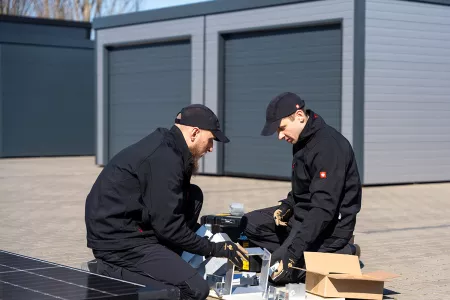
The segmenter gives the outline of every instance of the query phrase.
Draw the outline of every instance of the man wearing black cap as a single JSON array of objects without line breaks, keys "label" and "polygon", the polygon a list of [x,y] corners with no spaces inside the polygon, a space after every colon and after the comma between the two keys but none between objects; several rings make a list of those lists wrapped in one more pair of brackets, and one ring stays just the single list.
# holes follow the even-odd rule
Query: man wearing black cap
[{"label": "man wearing black cap", "polygon": [[228,139],[221,131],[218,119],[210,109],[202,105],[196,104],[183,108],[177,116],[171,129],[159,128],[136,143],[124,149],[111,159],[99,175],[86,199],[85,216],[87,235],[87,246],[92,249],[98,263],[98,272],[104,275],[137,283],[168,291],[167,299],[205,299],[209,293],[208,283],[188,263],[181,259],[180,254],[184,251],[205,256],[226,257],[240,268],[246,259],[246,250],[231,242],[214,243],[195,234],[199,226],[197,222],[203,202],[203,194],[198,186],[190,184],[191,175],[196,172],[198,160],[213,149],[213,140],[228,143]]},{"label": "man wearing black cap", "polygon": [[304,272],[290,267],[304,268],[303,251],[313,251],[360,255],[359,246],[350,243],[356,223],[356,216],[361,207],[361,183],[352,147],[345,137],[332,127],[328,126],[318,114],[306,109],[304,101],[294,93],[287,92],[279,95],[270,102],[266,111],[266,123],[261,134],[267,137],[277,132],[279,140],[284,140],[293,145],[292,176],[292,189],[284,200],[280,201],[280,205],[250,212],[244,216],[245,233],[251,242],[272,252],[272,263],[280,262],[278,269],[272,276],[272,280],[276,283],[300,282],[304,280]]}]

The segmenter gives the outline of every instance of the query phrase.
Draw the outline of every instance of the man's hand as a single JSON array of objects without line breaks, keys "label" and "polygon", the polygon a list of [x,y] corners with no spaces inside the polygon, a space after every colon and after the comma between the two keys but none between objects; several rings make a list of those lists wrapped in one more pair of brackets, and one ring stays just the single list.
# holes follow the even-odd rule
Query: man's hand
[{"label": "man's hand", "polygon": [[288,204],[282,203],[281,203],[279,207],[274,213],[273,218],[274,216],[274,220],[277,226],[287,226],[287,223],[290,218],[292,215],[292,209]]},{"label": "man's hand", "polygon": [[292,255],[288,249],[282,259],[279,263],[278,269],[271,275],[272,281],[278,284],[283,284],[292,283],[293,281],[292,275],[295,270],[293,267],[295,267],[297,263],[298,259]]},{"label": "man's hand", "polygon": [[273,218],[274,216],[275,224],[278,226],[287,226],[287,222],[283,222],[282,219],[282,213],[281,209],[277,209],[274,213]]},{"label": "man's hand", "polygon": [[228,241],[224,242],[213,243],[213,248],[210,256],[217,257],[221,257],[228,258],[233,264],[239,268],[243,268],[244,261],[248,263],[249,259],[248,258],[248,251],[238,244],[231,242]]}]

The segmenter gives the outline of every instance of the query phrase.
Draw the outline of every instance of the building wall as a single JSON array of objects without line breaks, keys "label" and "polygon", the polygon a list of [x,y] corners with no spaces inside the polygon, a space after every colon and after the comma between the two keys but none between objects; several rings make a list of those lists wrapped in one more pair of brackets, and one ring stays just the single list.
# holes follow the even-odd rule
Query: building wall
[{"label": "building wall", "polygon": [[93,43],[89,40],[90,24],[84,23],[6,16],[0,16],[0,157],[75,155],[94,155],[94,83],[93,79],[94,65]]},{"label": "building wall", "polygon": [[96,163],[100,165],[106,164],[108,160],[108,143],[109,130],[108,111],[109,107],[108,84],[108,51],[107,46],[114,46],[144,44],[148,44],[159,42],[190,39],[192,56],[191,65],[191,103],[203,103],[204,77],[204,63],[203,59],[204,39],[204,17],[196,17],[183,19],[119,27],[115,28],[101,29],[96,32],[96,49],[97,111],[97,124]]},{"label": "building wall", "polygon": [[7,157],[34,156],[78,155],[94,155],[94,113],[93,48],[85,49],[66,47],[56,47],[40,45],[14,44],[2,44],[1,64],[2,108],[3,112],[2,123],[3,146],[0,156]]},{"label": "building wall", "polygon": [[444,6],[406,1],[378,0],[367,0],[366,5],[365,83],[364,166],[364,184],[374,184],[450,180],[450,6]]},{"label": "building wall", "polygon": [[[271,28],[279,28],[285,26],[297,26],[313,24],[324,24],[338,20],[342,20],[343,37],[342,96],[342,112],[341,131],[352,143],[353,133],[353,37],[354,0],[329,0],[327,1],[317,1],[264,8],[206,16],[205,91],[205,104],[220,115],[220,93],[222,76],[219,71],[220,67],[221,43],[220,34],[225,33],[246,31]],[[216,174],[220,168],[220,161],[221,151],[214,151],[205,158],[203,173]]]},{"label": "building wall", "polygon": [[80,40],[89,37],[90,29],[88,28],[74,27],[63,26],[49,25],[38,24],[16,23],[11,23],[0,20],[0,35],[5,36],[12,37],[16,35],[26,35],[38,37],[43,38],[58,36],[64,39],[76,39]]},{"label": "building wall", "polygon": [[2,156],[3,146],[3,95],[3,90],[2,71],[1,73],[2,67],[2,59],[3,61],[2,54],[2,46],[0,43],[0,157]]}]

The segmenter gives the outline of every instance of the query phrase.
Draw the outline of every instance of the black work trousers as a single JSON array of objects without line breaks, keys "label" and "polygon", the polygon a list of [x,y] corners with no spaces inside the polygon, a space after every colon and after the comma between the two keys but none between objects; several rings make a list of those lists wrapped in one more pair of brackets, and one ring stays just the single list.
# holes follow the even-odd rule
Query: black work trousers
[{"label": "black work trousers", "polygon": [[[243,216],[243,224],[245,224],[244,233],[252,244],[267,249],[271,254],[271,265],[281,260],[294,238],[300,224],[292,216],[286,226],[276,226],[273,216],[275,211],[280,206],[275,206],[253,211],[248,213]],[[319,239],[310,246],[306,251],[317,252],[324,252],[344,254],[354,254],[354,249],[347,239],[339,238],[335,238]],[[305,276],[305,271],[295,270],[293,276],[292,283],[304,282]],[[298,263],[296,267],[305,268],[303,256]]]},{"label": "black work trousers", "polygon": [[[170,293],[170,299],[206,299],[209,293],[209,287],[207,283],[199,273],[181,258],[182,250],[169,245],[157,244],[149,244],[122,251],[94,251],[94,255],[98,261],[98,273],[103,275],[136,283],[151,287],[157,289],[167,289]],[[195,185],[191,185],[186,205],[185,215],[188,226],[193,230],[197,230],[199,226],[197,222],[203,203],[203,194],[200,188]]]}]

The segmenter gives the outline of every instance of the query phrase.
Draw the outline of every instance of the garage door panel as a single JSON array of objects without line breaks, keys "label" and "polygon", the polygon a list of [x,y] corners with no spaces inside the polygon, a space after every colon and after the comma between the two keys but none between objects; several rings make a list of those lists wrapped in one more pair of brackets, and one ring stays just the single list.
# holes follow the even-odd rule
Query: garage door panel
[{"label": "garage door panel", "polygon": [[247,174],[289,178],[291,174],[292,146],[283,141],[278,141],[276,135],[269,137],[259,136],[265,121],[265,112],[267,105],[274,96],[286,91],[295,92],[305,99],[307,106],[318,113],[332,126],[340,131],[341,115],[341,80],[342,50],[341,31],[338,26],[325,26],[317,29],[307,28],[264,33],[245,33],[224,35],[224,104],[225,132],[232,142],[224,146],[224,170],[226,174]]},{"label": "garage door panel", "polygon": [[122,149],[124,144],[129,145],[133,144],[134,143],[142,138],[142,132],[140,132],[137,134],[117,135],[116,138],[110,141],[110,145],[111,149]]},{"label": "garage door panel", "polygon": [[[236,97],[245,98],[246,101],[251,101],[258,102],[265,101],[266,105],[271,99],[270,95],[268,98],[268,93],[272,93],[274,88],[272,87],[259,87],[248,91],[235,94]],[[340,92],[330,93],[320,93],[320,90],[315,93],[308,92],[308,97],[302,97],[308,100],[307,106],[311,106],[311,100],[308,99],[313,99],[318,102],[321,100],[328,100],[334,97],[339,97],[341,93]],[[300,94],[305,94],[303,90],[299,90],[291,88],[289,91]],[[253,96],[255,92],[263,94],[261,98]],[[233,95],[228,93],[227,96]],[[280,90],[284,87],[280,87],[279,90]],[[288,91],[288,88],[283,89]]]},{"label": "garage door panel", "polygon": [[162,74],[169,73],[173,70],[167,70],[167,64],[175,65],[173,71],[190,71],[190,65],[183,65],[182,62],[183,60],[168,59],[165,63],[157,62],[159,63],[151,66],[139,66],[135,64],[128,66],[124,66],[119,69],[115,70],[111,75],[124,75],[141,73],[142,74],[146,73],[153,74]]},{"label": "garage door panel", "polygon": [[111,106],[110,117],[116,121],[111,124],[111,129],[118,134],[124,134],[125,130],[131,134],[137,130],[142,129],[148,133],[148,127],[161,126],[166,126],[169,124],[173,124],[177,113],[181,109],[179,101],[165,105],[165,111],[159,114],[162,111],[157,107],[157,103],[136,105],[132,103],[129,105],[120,105]]},{"label": "garage door panel", "polygon": [[[161,59],[162,62],[165,59],[172,58],[177,59],[188,58],[190,57],[190,53],[189,49],[180,49],[179,47],[181,43],[179,42],[172,44],[164,44],[164,46],[159,48],[152,44],[152,51],[150,54],[148,51],[148,45],[140,47],[111,48],[115,53],[111,53],[110,57],[119,63],[132,64],[139,64],[140,60],[139,59],[140,56],[144,55],[150,59]],[[190,45],[190,43],[186,41],[187,42],[182,42],[186,45]]]},{"label": "garage door panel", "polygon": [[[190,76],[190,72],[177,72],[177,74],[168,73],[166,76],[173,80],[168,81],[168,78],[155,74],[144,74],[140,79],[136,73],[134,76],[124,76],[120,79],[111,79],[110,91],[111,101],[112,104],[121,103],[129,103],[141,99],[146,99],[150,96],[152,97],[152,101],[168,101],[179,100],[180,97],[185,97],[187,87],[185,81]],[[139,88],[143,86],[147,87],[145,89]],[[126,86],[130,88],[124,89],[123,86]],[[167,87],[166,89],[162,89],[163,86]],[[139,78],[134,79],[131,77],[137,77]],[[173,88],[169,87],[173,84]],[[152,94],[148,94],[150,90]]]},{"label": "garage door panel", "polygon": [[[321,94],[323,91],[323,86],[326,86],[328,92],[340,92],[341,88],[340,84],[334,79],[320,79],[316,80],[313,78],[307,78],[303,81],[296,78],[287,78],[283,81],[283,85],[289,87],[293,86],[297,86],[297,90],[302,90],[301,94],[308,93],[314,93]],[[248,86],[253,86],[256,88],[259,86],[261,81],[270,81],[271,83],[264,87],[267,88],[277,88],[278,86],[276,82],[279,80],[274,76],[249,76],[245,79],[240,79],[242,80],[246,80]],[[237,80],[233,78],[232,80],[226,80],[225,84],[238,86],[240,84],[240,80]]]},{"label": "garage door panel", "polygon": [[[310,68],[306,68],[308,65],[303,64],[301,69],[300,69],[290,62],[286,62],[286,67],[281,68],[277,68],[273,70],[269,73],[262,73],[252,75],[254,76],[258,76],[262,78],[279,76],[288,73],[294,72],[300,76],[306,76],[310,79],[321,80],[328,80],[332,79],[337,80],[341,80],[341,76],[336,74],[341,71],[339,68],[326,70],[320,69],[327,67],[327,64],[323,64],[310,62]],[[232,81],[238,78],[243,79],[247,78],[249,74],[247,73],[242,72],[250,68],[255,71],[266,70],[267,66],[264,67],[259,65],[255,65],[251,66],[245,65],[246,66],[239,65],[234,67],[228,71],[229,81]]]},{"label": "garage door panel", "polygon": [[239,53],[233,53],[229,56],[234,57],[241,56],[252,51],[248,49],[248,46],[253,47],[257,47],[254,52],[257,53],[272,51],[277,51],[281,47],[285,48],[286,51],[293,50],[299,53],[306,53],[314,51],[325,52],[323,51],[332,50],[333,46],[340,45],[340,37],[334,36],[326,37],[318,39],[314,39],[302,38],[302,42],[306,45],[300,49],[296,45],[296,36],[291,36],[287,37],[280,35],[277,39],[277,43],[272,43],[269,39],[265,38],[260,39],[258,38],[236,39],[232,35],[230,42],[225,45],[225,50],[228,50],[238,48],[242,49],[243,51]]},{"label": "garage door panel", "polygon": [[[166,62],[175,61],[186,65],[186,60],[190,58],[188,54],[182,53],[170,53],[172,52],[164,53],[165,52],[146,55],[145,51],[141,53],[137,52],[131,55],[121,51],[120,55],[111,55],[110,57],[117,65],[117,69],[113,72],[117,72],[125,70],[132,71],[132,66],[146,67],[150,67],[147,65],[142,65],[142,61],[139,60],[139,57],[144,56],[149,60],[153,60],[155,62],[150,66],[164,66]],[[124,53],[124,55],[121,54]]]},{"label": "garage door panel", "polygon": [[[271,72],[277,73],[298,72],[305,73],[309,74],[311,72],[314,76],[312,77],[320,77],[320,74],[314,73],[312,72],[317,72],[318,69],[320,73],[321,72],[331,72],[337,68],[341,70],[339,65],[332,63],[331,65],[329,61],[320,61],[316,60],[312,61],[304,61],[301,65],[301,69],[294,63],[300,59],[295,58],[291,61],[286,62],[277,64],[270,64],[269,62],[271,58],[267,58],[262,65],[260,64],[255,64],[251,65],[255,70],[264,71],[266,72],[268,67],[278,66],[280,68],[272,68]],[[233,63],[235,64],[227,64],[228,67],[233,67],[229,72],[239,72],[235,68],[243,67],[247,67],[250,65],[245,62],[242,63],[245,65]],[[338,72],[336,76],[341,76]]]},{"label": "garage door panel", "polygon": [[[265,119],[265,109],[259,109],[252,106],[259,106],[261,107],[266,104],[267,101],[261,104],[261,100],[259,103],[257,102],[251,106],[241,105],[243,106],[235,105],[225,110],[225,114],[227,122],[227,130],[231,130],[235,135],[239,134],[237,131],[235,134],[234,130],[240,128],[242,125],[242,120],[249,117],[252,121],[245,124],[246,127],[251,127],[255,126],[259,127],[264,125]],[[315,103],[314,111],[320,111],[326,118],[330,119],[335,119],[341,116],[338,113],[341,106],[337,103],[333,103],[333,105],[328,105],[326,106],[321,103]],[[259,125],[253,125],[257,123]]]},{"label": "garage door panel", "polygon": [[[184,65],[181,60],[169,59],[165,63],[161,64],[160,63],[149,66],[139,66],[138,64],[134,64],[129,66],[125,66],[115,69],[114,72],[109,74],[113,76],[118,76],[122,75],[126,76],[130,74],[136,74],[138,73],[145,74],[147,73],[151,75],[156,74],[161,74],[166,75],[166,73],[170,73],[173,71],[183,71],[187,72],[191,69],[190,65]],[[167,64],[172,65],[174,69],[168,70],[167,68]],[[149,58],[148,60],[153,60]]]},{"label": "garage door panel", "polygon": [[[246,87],[250,90],[245,92],[240,92],[236,94],[227,93],[227,96],[233,96],[241,98],[246,98],[246,101],[256,101],[258,102],[263,101],[267,104],[275,95],[280,93],[280,90],[294,92],[305,96],[301,97],[305,99],[309,102],[307,104],[309,107],[312,103],[312,101],[328,100],[332,97],[340,96],[340,89],[335,91],[332,93],[328,93],[328,87],[323,87],[322,89],[319,87],[307,89],[298,89],[298,87],[295,88],[291,86],[277,86],[273,84],[272,85],[263,87],[251,88],[251,85]],[[255,96],[255,92],[262,95],[259,97]],[[325,92],[326,94],[321,93],[321,91]]]},{"label": "garage door panel", "polygon": [[[268,87],[263,90],[259,89],[255,89],[253,94],[242,94],[238,95],[230,93],[226,97],[232,97],[239,101],[235,104],[227,104],[230,106],[225,108],[225,113],[231,118],[239,116],[243,110],[249,110],[253,112],[259,112],[260,116],[257,115],[252,117],[260,118],[259,117],[265,118],[265,110],[268,103],[278,92],[272,93],[278,89],[275,87]],[[315,111],[320,114],[325,118],[331,116],[340,115],[341,103],[336,101],[329,101],[329,98],[321,96],[315,96],[320,92],[311,93],[307,90],[303,90],[297,91],[281,87],[279,90],[296,92],[297,94],[306,95],[304,98],[306,102],[307,107]],[[255,97],[255,93],[261,94],[261,97]],[[264,92],[273,96],[263,96]],[[331,95],[339,96],[338,91],[337,93]],[[338,124],[333,124],[333,126],[338,126]],[[256,106],[260,107],[258,110]]]},{"label": "garage door panel", "polygon": [[[302,31],[302,37],[298,35],[299,31],[298,29],[266,31],[258,32],[251,32],[235,34],[228,34],[223,36],[227,39],[227,44],[225,45],[225,49],[232,47],[239,47],[244,49],[248,49],[248,47],[259,49],[263,48],[268,49],[276,49],[280,47],[280,42],[284,46],[290,45],[293,47],[298,48],[296,42],[299,38],[304,42],[304,46],[298,50],[301,51],[312,47],[319,46],[327,47],[330,45],[341,45],[341,37],[328,29],[319,29],[317,30],[312,27],[308,29],[304,28]],[[276,36],[276,44],[272,39]],[[238,53],[231,53],[231,55],[238,55]]]},{"label": "garage door panel", "polygon": [[[191,68],[187,67],[183,69],[175,67],[174,66],[171,70],[167,70],[167,65],[166,68],[162,71],[157,70],[153,69],[148,71],[140,69],[136,69],[136,71],[127,73],[115,74],[111,74],[110,79],[111,77],[111,83],[118,81],[122,81],[126,80],[131,81],[135,83],[142,83],[144,82],[148,84],[160,82],[166,82],[167,80],[165,76],[168,75],[172,78],[172,81],[180,80],[184,80],[186,75],[190,75]],[[139,75],[143,75],[141,76],[129,77],[133,74]]]},{"label": "garage door panel", "polygon": [[[334,61],[341,57],[329,55],[325,53],[321,54],[311,54],[303,55],[296,53],[291,54],[298,56],[291,61],[287,60],[283,57],[270,57],[263,59],[253,56],[247,59],[243,57],[238,59],[237,58],[229,61],[229,66],[260,66],[260,64],[263,64],[275,66],[277,65],[282,66],[295,63],[304,63],[303,68],[310,68],[315,67],[314,62],[320,62],[324,64]],[[263,53],[260,54],[263,55]]]},{"label": "garage door panel", "polygon": [[[110,105],[128,105],[141,104],[145,104],[149,102],[149,95],[129,92],[131,93],[121,93],[114,96],[115,97],[119,97],[124,100],[120,100],[114,101],[116,102]],[[152,106],[153,110],[157,105],[163,104],[162,105],[174,103],[178,105],[180,97],[185,97],[184,93],[181,92],[176,94],[172,93],[169,95],[164,95],[163,93],[157,94],[152,95]],[[130,99],[128,101],[125,99]]]},{"label": "garage door panel", "polygon": [[[144,56],[149,59],[157,59],[161,61],[168,58],[181,59],[181,58],[190,59],[190,41],[178,41],[171,43],[159,43],[151,44],[151,53],[149,50],[149,44],[138,46],[123,47],[117,48],[111,48],[115,51],[110,52],[110,58],[117,62],[117,63],[134,64],[140,65],[142,62],[140,57]],[[186,47],[184,48],[180,48],[181,45]]]},{"label": "garage door panel", "polygon": [[[226,145],[225,159],[227,162],[227,173],[241,174],[263,176],[286,173],[285,171],[290,169],[292,161],[284,159],[292,154],[292,149],[291,145],[285,142],[277,141],[276,136],[266,138],[262,137],[258,138],[236,137],[230,138],[231,142]],[[270,159],[265,159],[258,155],[256,156],[262,159],[255,159],[255,153],[245,150],[248,149],[255,149],[255,148],[270,154]],[[235,152],[241,152],[241,155],[232,159],[226,154]],[[254,163],[251,168],[248,168],[248,160]]]},{"label": "garage door panel", "polygon": [[181,108],[191,103],[191,47],[189,41],[182,41],[163,44],[150,44],[145,46],[114,49],[110,50],[109,54],[109,119],[110,123],[109,142],[109,154],[110,158],[122,149],[146,136],[158,127],[170,128],[173,124],[177,113]]},{"label": "garage door panel", "polygon": [[[224,113],[227,113],[227,120],[240,120],[246,116],[250,115],[253,120],[258,119],[265,120],[265,114],[266,116],[265,108],[263,109],[259,108],[268,103],[267,99],[261,99],[258,101],[252,101],[248,103],[244,103],[246,99],[242,98],[242,105],[234,104],[226,109]],[[333,102],[327,102],[323,103],[319,102],[314,102],[316,107],[321,106],[320,110],[324,115],[333,114],[340,109],[340,104]],[[227,126],[232,126],[231,121],[229,125],[228,123]],[[256,114],[260,112],[260,116]],[[260,107],[254,107],[258,105]],[[251,115],[255,113],[256,115]]]},{"label": "garage door panel", "polygon": [[[262,117],[265,118],[265,111],[266,107],[259,107],[262,102],[266,106],[272,98],[270,97],[259,98],[253,97],[250,99],[251,94],[247,93],[237,94],[231,94],[231,93],[227,95],[230,96],[236,97],[236,99],[242,100],[239,102],[228,103],[225,110],[232,110],[234,115],[238,115],[245,111],[247,112],[260,111],[264,113]],[[323,107],[337,108],[341,108],[341,103],[337,102],[338,101],[328,100],[331,98],[320,95],[314,99],[318,99],[322,101],[315,101],[315,105],[323,105]],[[295,93],[299,94],[303,91],[294,90],[290,90]],[[337,92],[336,94],[326,94],[330,96],[340,96]],[[309,101],[306,105],[310,106]],[[234,109],[239,109],[239,111],[235,111]]]},{"label": "garage door panel", "polygon": [[[280,90],[286,91],[295,92],[300,95],[300,94],[305,96],[301,97],[306,100],[309,107],[313,102],[317,102],[330,99],[325,96],[321,95],[321,87],[298,89],[294,90],[292,87],[296,84],[295,83],[291,85],[276,86],[275,84],[261,88],[256,88],[252,89],[253,93],[227,94],[227,98],[233,96],[237,98],[244,99],[249,99],[249,101],[263,102],[267,104],[275,95],[282,92],[276,92]],[[336,95],[340,95],[340,90],[335,89],[334,93],[326,94],[331,96]],[[255,97],[255,93],[262,94],[258,97]],[[252,88],[249,84],[248,88],[251,89]],[[275,93],[272,92],[275,90]],[[236,87],[238,86],[234,85]]]},{"label": "garage door panel", "polygon": [[[279,46],[272,49],[260,49],[253,52],[243,49],[242,51],[235,55],[226,58],[231,62],[239,62],[243,60],[246,60],[248,55],[251,54],[251,59],[257,61],[263,59],[262,55],[270,54],[279,50],[280,47],[286,48],[282,51],[287,55],[282,57],[273,57],[282,60],[289,60],[289,56],[297,55],[298,56],[296,60],[301,61],[306,61],[312,57],[319,57],[327,59],[331,59],[337,56],[337,54],[332,52],[336,46],[321,47],[319,46],[314,47],[310,47],[303,49],[298,49],[292,46],[288,45],[277,45]],[[235,51],[237,47],[227,47],[224,51]]]},{"label": "garage door panel", "polygon": [[[260,69],[249,66],[247,68],[243,67],[239,67],[240,71],[247,74],[247,76],[237,75],[235,79],[232,74],[224,80],[224,83],[229,84],[242,84],[242,80],[248,85],[254,86],[256,88],[263,88],[273,86],[277,86],[280,84],[287,86],[295,85],[294,89],[299,90],[309,89],[312,91],[316,91],[321,86],[326,86],[327,89],[321,91],[330,93],[341,89],[340,82],[341,79],[331,78],[324,78],[326,75],[322,77],[309,77],[306,71],[297,73],[295,77],[288,77],[293,73],[286,72],[272,75],[270,74],[265,74],[259,75]],[[282,66],[271,66],[274,68],[284,69]],[[263,87],[260,81],[265,81],[266,83]],[[300,78],[302,77],[306,78],[303,80]],[[241,93],[245,91],[236,91]]]}]

